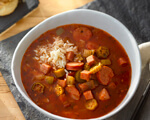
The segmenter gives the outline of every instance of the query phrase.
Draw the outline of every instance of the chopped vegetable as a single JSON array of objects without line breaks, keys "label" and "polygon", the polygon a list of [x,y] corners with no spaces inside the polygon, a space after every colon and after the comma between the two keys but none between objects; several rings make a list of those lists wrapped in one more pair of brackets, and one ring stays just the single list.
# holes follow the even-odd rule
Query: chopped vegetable
[{"label": "chopped vegetable", "polygon": [[65,71],[64,68],[60,68],[62,69],[55,70],[54,73],[55,74],[57,78],[63,77],[65,75]]},{"label": "chopped vegetable", "polygon": [[85,65],[84,63],[84,70],[88,70],[89,71],[90,70],[90,66],[86,63]]},{"label": "chopped vegetable", "polygon": [[91,55],[94,55],[95,51],[96,50],[92,50],[84,49],[83,52],[83,57],[87,57]]},{"label": "chopped vegetable", "polygon": [[84,83],[80,84],[78,84],[78,85],[82,92],[89,90],[91,90],[95,88],[96,87],[93,80],[91,80]]},{"label": "chopped vegetable", "polygon": [[80,27],[76,28],[73,32],[73,36],[74,40],[78,41],[79,40],[83,40],[88,41],[92,36],[92,32],[86,27]]},{"label": "chopped vegetable", "polygon": [[82,58],[81,54],[77,54],[75,57],[74,61],[79,62],[83,61],[83,56]]},{"label": "chopped vegetable", "polygon": [[99,82],[103,85],[108,85],[111,79],[114,75],[114,74],[111,68],[106,66],[103,66],[100,71],[98,71],[96,75],[97,75],[97,78]]},{"label": "chopped vegetable", "polygon": [[44,85],[38,82],[36,84],[35,82],[32,86],[32,90],[39,93],[43,93],[44,91]]},{"label": "chopped vegetable", "polygon": [[128,64],[126,60],[123,58],[119,58],[118,61],[119,65],[122,66],[126,66]]},{"label": "chopped vegetable", "polygon": [[66,78],[67,82],[67,85],[71,85],[75,84],[75,78],[73,76],[69,76],[69,74]]},{"label": "chopped vegetable", "polygon": [[64,94],[63,94],[59,96],[60,101],[63,103],[64,107],[69,107],[71,105],[67,99],[67,96]]},{"label": "chopped vegetable", "polygon": [[58,79],[57,84],[64,88],[66,85],[66,80],[59,80]]},{"label": "chopped vegetable", "polygon": [[100,61],[102,65],[111,65],[111,63],[110,59],[104,59]]},{"label": "chopped vegetable", "polygon": [[78,70],[75,75],[75,77],[76,81],[80,83],[85,82],[85,80],[81,79],[80,76],[81,70]]},{"label": "chopped vegetable", "polygon": [[69,94],[71,98],[75,100],[79,100],[80,98],[80,94],[78,90],[77,90],[75,86],[71,85],[73,86],[68,86],[65,88],[66,90]]},{"label": "chopped vegetable", "polygon": [[83,62],[70,62],[66,64],[66,69],[69,70],[77,71],[83,68],[84,64]]},{"label": "chopped vegetable", "polygon": [[71,61],[73,61],[74,57],[74,52],[72,51],[70,51],[66,53],[66,60]]},{"label": "chopped vegetable", "polygon": [[46,74],[50,71],[52,67],[49,65],[44,63],[40,65],[40,71],[44,73],[45,74]]},{"label": "chopped vegetable", "polygon": [[91,74],[94,74],[100,70],[101,70],[102,66],[102,64],[100,63],[96,64],[98,65],[93,66],[90,70]]},{"label": "chopped vegetable", "polygon": [[90,99],[92,100],[88,100],[85,105],[86,109],[91,110],[95,110],[98,105],[97,101],[94,99]]},{"label": "chopped vegetable", "polygon": [[96,51],[96,53],[97,57],[102,58],[107,58],[107,57],[109,54],[109,49],[106,47],[100,46]]},{"label": "chopped vegetable", "polygon": [[54,81],[54,77],[52,76],[45,76],[45,79],[48,84],[52,84]]},{"label": "chopped vegetable", "polygon": [[99,99],[102,101],[110,99],[110,97],[108,92],[104,87],[99,94]]},{"label": "chopped vegetable", "polygon": [[56,34],[59,36],[60,35],[64,32],[64,29],[62,28],[60,28],[56,30]]},{"label": "chopped vegetable", "polygon": [[88,100],[93,99],[93,95],[91,91],[91,90],[84,92],[83,94],[86,100]]},{"label": "chopped vegetable", "polygon": [[59,85],[57,84],[55,87],[55,91],[57,95],[58,96],[59,96],[64,93],[64,89]]},{"label": "chopped vegetable", "polygon": [[82,70],[84,71],[81,71],[80,76],[80,78],[86,80],[87,81],[91,80],[90,79],[91,72],[86,70]]},{"label": "chopped vegetable", "polygon": [[87,62],[87,64],[91,66],[96,63],[96,60],[94,55],[91,55],[86,58]]}]

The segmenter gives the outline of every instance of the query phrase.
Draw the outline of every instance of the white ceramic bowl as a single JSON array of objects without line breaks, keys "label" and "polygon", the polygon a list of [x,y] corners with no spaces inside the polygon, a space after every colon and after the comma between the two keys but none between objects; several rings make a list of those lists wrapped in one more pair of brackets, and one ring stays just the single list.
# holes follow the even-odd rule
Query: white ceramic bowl
[{"label": "white ceramic bowl", "polygon": [[77,9],[79,10],[73,10],[58,14],[47,19],[42,22],[36,26],[25,35],[19,43],[14,53],[11,66],[12,74],[15,84],[19,91],[26,100],[34,107],[41,112],[49,117],[57,119],[63,119],[67,120],[67,118],[61,117],[50,113],[44,110],[35,104],[30,98],[26,92],[22,83],[21,76],[21,64],[22,58],[26,50],[31,43],[38,37],[43,33],[50,29],[55,28],[62,25],[69,24],[77,23],[78,24],[84,24],[96,27],[102,29],[110,34],[118,40],[122,45],[126,51],[129,57],[131,63],[132,69],[132,74],[131,83],[130,87],[126,96],[120,104],[112,111],[105,115],[101,117],[98,118],[100,119],[104,119],[109,117],[115,114],[119,111],[130,101],[134,94],[138,86],[140,78],[141,70],[141,62],[139,50],[136,42],[133,36],[129,31],[124,25],[114,18],[106,14],[99,12],[91,10],[81,9]]}]

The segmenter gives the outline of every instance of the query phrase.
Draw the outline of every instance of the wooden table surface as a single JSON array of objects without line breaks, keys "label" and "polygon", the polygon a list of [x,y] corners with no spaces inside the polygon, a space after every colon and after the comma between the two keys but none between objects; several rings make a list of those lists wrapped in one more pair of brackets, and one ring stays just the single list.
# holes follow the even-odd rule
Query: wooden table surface
[{"label": "wooden table surface", "polygon": [[[10,28],[0,35],[0,41],[1,41],[20,32],[25,30],[36,25],[47,18],[53,15],[69,10],[74,9],[86,4],[87,3],[92,1],[94,0],[39,0],[40,2],[39,6],[33,11]],[[0,74],[0,120],[25,120],[25,119],[17,104],[4,79],[2,76],[1,72]]]}]

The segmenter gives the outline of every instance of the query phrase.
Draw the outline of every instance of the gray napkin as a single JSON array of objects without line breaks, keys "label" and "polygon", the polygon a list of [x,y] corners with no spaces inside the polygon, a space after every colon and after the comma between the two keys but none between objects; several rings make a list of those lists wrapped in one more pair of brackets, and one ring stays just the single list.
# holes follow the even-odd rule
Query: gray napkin
[{"label": "gray napkin", "polygon": [[[146,42],[150,40],[150,1],[146,0],[125,0],[127,1],[121,0],[96,0],[80,8],[84,8],[91,9],[103,12],[108,14],[114,17],[120,21],[132,32],[136,39],[139,45],[140,43]],[[12,78],[10,68],[12,56],[15,49],[18,43],[28,30],[11,37],[1,42],[0,43],[0,70],[9,87],[24,115],[27,120],[49,120],[51,119],[47,117],[33,108],[21,95],[16,88],[16,87]],[[137,91],[135,95],[128,105],[122,110],[117,114],[108,119],[109,120],[129,120],[140,98],[147,83],[148,78],[150,78],[150,74],[149,73],[147,64],[144,65],[142,72],[141,81]],[[138,119],[141,120],[146,120],[150,119],[150,108],[149,110],[150,103],[149,105],[147,101],[146,106],[146,111],[144,108],[143,113],[139,115]]]}]

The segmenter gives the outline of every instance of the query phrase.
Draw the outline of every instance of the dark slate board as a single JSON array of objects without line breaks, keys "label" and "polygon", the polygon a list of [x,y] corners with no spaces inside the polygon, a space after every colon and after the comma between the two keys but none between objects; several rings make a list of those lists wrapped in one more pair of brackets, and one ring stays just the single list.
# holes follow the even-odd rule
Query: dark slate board
[{"label": "dark slate board", "polygon": [[12,14],[5,16],[0,16],[0,33],[1,33],[11,26],[26,15],[38,6],[39,2],[38,0],[27,0],[24,2],[23,2],[20,0],[18,5],[14,12]]},{"label": "dark slate board", "polygon": [[[114,17],[123,23],[133,34],[136,39],[138,44],[140,44],[144,42],[150,41],[150,1],[146,0],[96,0],[80,8],[83,8],[95,10],[103,12],[108,14]],[[24,115],[27,120],[49,120],[51,119],[47,117],[33,108],[21,95],[17,90],[11,75],[10,64],[11,66],[11,61],[13,54],[14,51],[18,43],[21,39],[29,30],[25,31],[5,40],[1,42],[0,43],[0,70],[10,89],[16,100]],[[148,81],[150,77],[150,75],[148,71],[148,66],[146,66],[142,72],[140,84],[136,93],[133,98],[127,106],[117,114],[106,120],[130,120],[130,118],[139,100]],[[137,117],[136,120],[146,120],[150,119],[150,106],[149,99],[150,101],[150,96],[148,96],[143,107]]]}]

